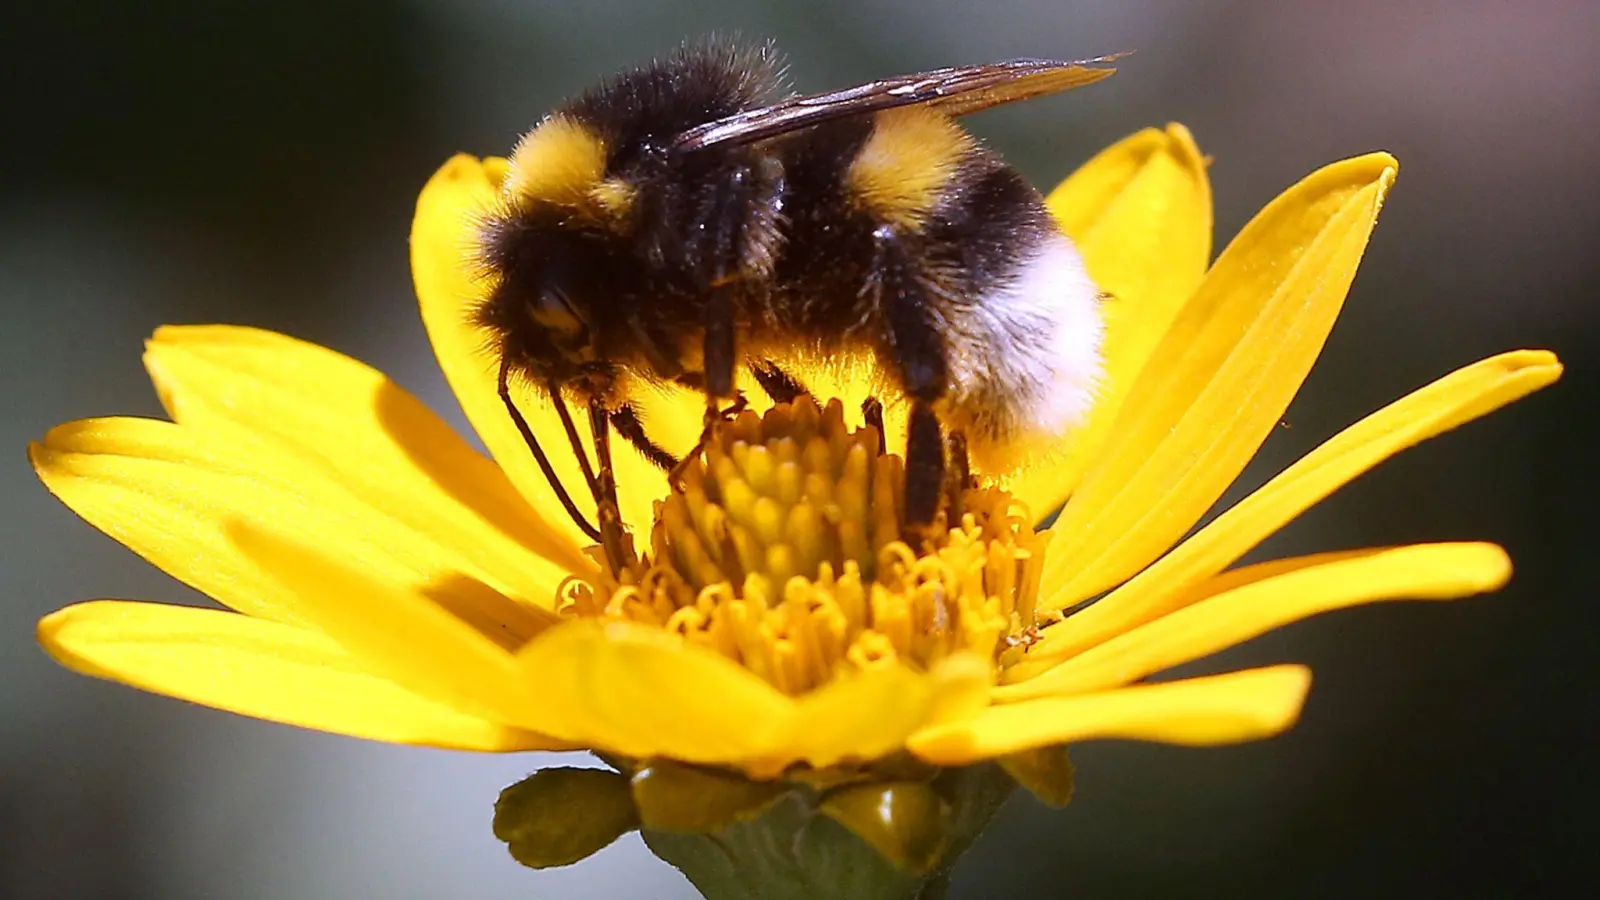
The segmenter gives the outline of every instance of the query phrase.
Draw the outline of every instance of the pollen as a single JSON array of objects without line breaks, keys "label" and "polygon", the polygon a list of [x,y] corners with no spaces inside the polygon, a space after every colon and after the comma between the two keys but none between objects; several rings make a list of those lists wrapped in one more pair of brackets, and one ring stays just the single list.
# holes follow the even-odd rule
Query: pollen
[{"label": "pollen", "polygon": [[575,207],[585,205],[591,190],[601,184],[605,168],[606,148],[602,140],[583,124],[569,117],[558,115],[546,120],[519,142],[510,160],[502,191],[514,199],[534,199]]},{"label": "pollen", "polygon": [[944,115],[915,105],[879,113],[875,119],[873,132],[847,171],[847,186],[857,199],[878,216],[898,226],[913,229],[920,228],[963,161],[975,148],[975,139]]},{"label": "pollen", "polygon": [[629,620],[660,627],[730,657],[786,693],[801,694],[853,671],[898,662],[925,670],[950,654],[975,651],[1004,666],[1020,656],[1035,630],[1035,614],[1046,533],[1035,532],[1028,508],[998,488],[968,488],[960,492],[955,524],[941,517],[928,536],[911,542],[902,534],[904,467],[899,456],[881,453],[875,427],[848,428],[839,400],[820,408],[809,396],[759,415],[747,411],[718,430],[702,456],[685,466],[680,483],[657,507],[648,551],[635,569],[604,575],[596,586],[574,580],[566,587],[560,611],[566,616]]}]

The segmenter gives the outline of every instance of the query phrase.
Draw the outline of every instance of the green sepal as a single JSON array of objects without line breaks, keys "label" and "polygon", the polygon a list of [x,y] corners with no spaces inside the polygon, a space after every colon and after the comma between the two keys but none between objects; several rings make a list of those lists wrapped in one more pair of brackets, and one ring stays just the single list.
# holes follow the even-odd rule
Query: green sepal
[{"label": "green sepal", "polygon": [[833,790],[823,798],[819,810],[874,847],[880,855],[904,871],[919,875],[931,870],[939,860],[948,838],[950,810],[930,785],[918,782],[899,782],[856,785]]},{"label": "green sepal", "polygon": [[[892,863],[879,849],[822,811],[828,795],[797,785],[753,819],[735,821],[713,832],[695,834],[643,828],[644,841],[657,856],[679,868],[708,900],[815,900],[819,898],[871,898],[875,900],[936,900],[943,897],[950,867],[981,832],[1016,784],[992,763],[941,772],[937,778],[915,786],[933,793],[901,808],[940,809],[938,835],[918,834],[916,845],[937,844],[939,851],[920,873]],[[855,783],[846,790],[864,790],[867,786]]]},{"label": "green sepal", "polygon": [[1074,793],[1074,769],[1063,744],[1038,748],[1001,757],[998,762],[1015,781],[1046,805],[1055,808],[1066,807]]},{"label": "green sepal", "polygon": [[733,774],[689,766],[664,760],[655,760],[638,770],[631,778],[633,797],[643,827],[655,830],[685,832],[712,832],[737,821],[756,818],[790,789],[782,783],[769,781],[752,781]]},{"label": "green sepal", "polygon": [[493,827],[495,835],[507,844],[511,856],[524,865],[536,869],[573,864],[606,847],[622,835],[639,827],[639,819],[627,778],[613,771],[589,768],[547,768],[503,790],[496,803]]}]

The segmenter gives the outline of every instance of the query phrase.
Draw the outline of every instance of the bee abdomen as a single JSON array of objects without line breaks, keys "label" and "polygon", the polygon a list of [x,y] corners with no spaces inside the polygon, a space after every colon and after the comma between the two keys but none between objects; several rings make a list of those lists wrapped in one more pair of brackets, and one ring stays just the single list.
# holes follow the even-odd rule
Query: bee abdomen
[{"label": "bee abdomen", "polygon": [[950,383],[947,396],[949,425],[967,435],[975,457],[986,470],[1009,468],[1020,456],[1022,439],[1060,436],[1082,422],[1090,407],[1101,366],[1100,349],[1103,328],[1097,288],[1089,279],[1077,251],[1064,236],[1052,235],[1022,258],[1012,276],[996,282],[971,305],[958,307],[947,317]]},{"label": "bee abdomen", "polygon": [[1064,435],[1086,417],[1099,373],[1103,324],[1098,291],[1072,242],[1059,231],[1038,194],[1012,169],[986,153],[984,159],[971,162],[984,168],[934,212],[926,232],[931,271],[942,273],[940,297],[949,377],[944,406],[947,424],[966,434],[975,462],[988,471],[1009,469],[1022,459],[1028,440]]}]

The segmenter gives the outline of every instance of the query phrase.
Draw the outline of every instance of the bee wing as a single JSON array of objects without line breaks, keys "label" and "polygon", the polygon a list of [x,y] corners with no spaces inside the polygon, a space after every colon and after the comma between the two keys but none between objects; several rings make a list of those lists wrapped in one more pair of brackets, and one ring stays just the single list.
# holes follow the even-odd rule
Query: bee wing
[{"label": "bee wing", "polygon": [[794,97],[763,108],[742,112],[689,129],[678,137],[673,148],[681,152],[754,143],[832,120],[904,106],[923,104],[953,117],[1094,83],[1113,74],[1116,69],[1102,66],[1126,54],[1118,54],[1077,61],[1019,59],[983,65],[945,68],[880,80],[838,91]]}]

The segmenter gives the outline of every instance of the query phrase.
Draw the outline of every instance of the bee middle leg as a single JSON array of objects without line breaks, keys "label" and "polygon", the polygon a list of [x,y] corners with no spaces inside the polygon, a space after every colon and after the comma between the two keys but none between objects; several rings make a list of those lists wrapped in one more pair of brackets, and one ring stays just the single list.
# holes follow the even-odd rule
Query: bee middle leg
[{"label": "bee middle leg", "polygon": [[764,359],[751,363],[750,370],[757,383],[775,404],[792,403],[800,397],[810,393],[809,389],[797,378],[771,360]]},{"label": "bee middle leg", "polygon": [[609,412],[610,424],[617,434],[632,444],[641,455],[652,464],[663,471],[671,471],[679,464],[680,460],[653,440],[647,433],[636,409],[630,404],[624,404]]}]

